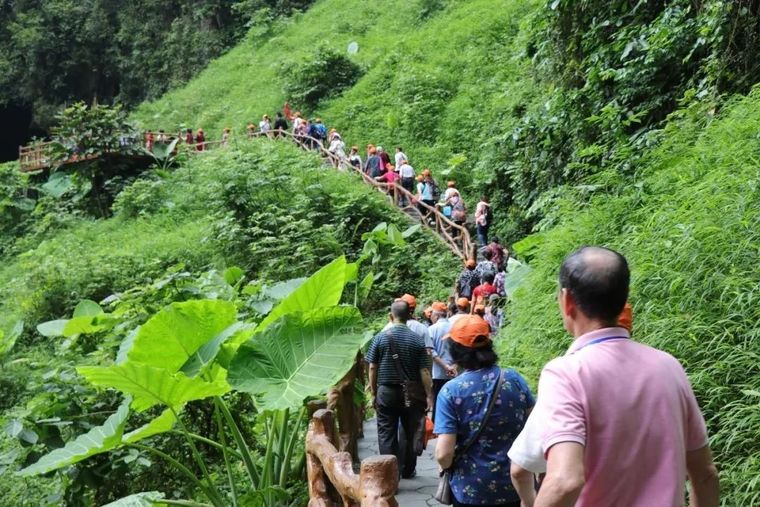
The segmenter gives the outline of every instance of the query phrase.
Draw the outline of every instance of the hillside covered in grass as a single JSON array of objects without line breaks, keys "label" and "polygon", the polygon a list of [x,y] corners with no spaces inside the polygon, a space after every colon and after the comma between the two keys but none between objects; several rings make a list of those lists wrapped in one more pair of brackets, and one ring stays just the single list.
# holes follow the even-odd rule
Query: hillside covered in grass
[{"label": "hillside covered in grass", "polygon": [[349,42],[358,41],[359,53],[348,57],[364,69],[356,84],[304,111],[338,128],[350,144],[402,145],[416,168],[430,167],[439,180],[455,178],[471,202],[483,191],[496,203],[496,231],[516,244],[514,250],[535,269],[511,305],[508,324],[502,333],[502,361],[523,370],[535,382],[542,365],[568,345],[554,301],[557,270],[564,254],[585,243],[598,243],[618,248],[632,261],[635,337],[671,352],[685,364],[706,414],[724,485],[723,505],[757,505],[760,500],[757,478],[760,459],[756,358],[760,348],[754,298],[757,285],[757,173],[755,147],[758,97],[750,92],[758,80],[758,68],[751,55],[757,37],[757,7],[725,2],[639,2],[634,9],[626,2],[551,2],[522,0],[449,2],[385,2],[359,7],[351,0],[322,0],[267,39],[249,38],[186,86],[138,109],[135,116],[145,125],[204,127],[214,133],[228,126],[242,133],[244,125],[280,108],[303,60],[315,59],[317,42],[344,54]]},{"label": "hillside covered in grass", "polygon": [[[73,364],[97,364],[113,357],[123,337],[116,331],[72,341],[42,337],[35,326],[48,320],[68,318],[81,299],[102,300],[121,293],[135,322],[141,323],[169,302],[230,292],[226,271],[237,266],[252,283],[253,298],[276,282],[306,276],[342,252],[352,259],[361,256],[371,231],[383,221],[404,229],[406,220],[352,175],[335,173],[288,145],[243,141],[245,126],[282,108],[284,101],[340,130],[348,144],[402,146],[418,170],[429,166],[439,182],[455,178],[473,210],[476,197],[487,192],[495,206],[495,229],[533,270],[507,306],[507,324],[498,337],[502,363],[519,369],[534,386],[543,363],[565,351],[570,339],[562,328],[556,301],[557,272],[563,256],[583,244],[602,244],[618,249],[631,261],[634,338],[671,352],[684,364],[704,410],[721,475],[724,506],[760,506],[760,370],[760,316],[757,309],[759,223],[757,134],[760,124],[759,68],[755,53],[760,34],[760,9],[755,2],[704,1],[636,2],[530,0],[400,1],[319,0],[303,13],[275,21],[266,31],[254,26],[241,42],[189,82],[131,112],[144,129],[202,128],[215,140],[226,126],[233,128],[233,147],[193,158],[173,172],[155,169],[120,185],[108,218],[95,218],[75,204],[46,197],[31,203],[25,186],[40,184],[19,176],[13,163],[0,167],[0,183],[10,197],[2,201],[0,228],[0,330],[7,337],[25,323],[0,372],[3,423],[20,420],[39,440],[12,424],[0,441],[0,470],[15,470],[90,427],[89,414],[113,411],[118,403],[112,395],[97,394],[73,373]],[[125,451],[111,460],[103,455],[51,479],[0,480],[0,497],[37,505],[48,495],[71,505],[90,505],[150,487],[178,493],[182,479]],[[417,232],[404,243],[373,256],[377,279],[361,310],[382,312],[390,297],[415,291],[424,301],[445,297],[460,265],[432,237]],[[358,71],[311,103],[299,89],[331,80],[327,57]],[[201,425],[210,415],[193,405],[190,423]],[[163,435],[161,443],[176,450],[178,441]],[[346,52],[350,42],[358,43],[356,55]]]}]

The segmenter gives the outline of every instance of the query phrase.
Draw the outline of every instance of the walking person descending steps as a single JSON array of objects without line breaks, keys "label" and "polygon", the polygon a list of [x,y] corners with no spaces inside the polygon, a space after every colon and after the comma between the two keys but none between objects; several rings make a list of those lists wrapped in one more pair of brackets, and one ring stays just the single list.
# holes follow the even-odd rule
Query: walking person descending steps
[{"label": "walking person descending steps", "polygon": [[[392,326],[374,336],[366,355],[366,360],[369,364],[370,387],[377,416],[378,445],[380,454],[389,454],[397,456],[402,479],[415,477],[417,457],[422,451],[422,436],[425,414],[432,404],[432,381],[430,373],[431,363],[423,337],[413,332],[406,324],[410,316],[410,308],[406,301],[398,298],[391,306]],[[401,449],[399,443],[399,424],[407,436],[413,436],[405,439],[405,448]]]}]

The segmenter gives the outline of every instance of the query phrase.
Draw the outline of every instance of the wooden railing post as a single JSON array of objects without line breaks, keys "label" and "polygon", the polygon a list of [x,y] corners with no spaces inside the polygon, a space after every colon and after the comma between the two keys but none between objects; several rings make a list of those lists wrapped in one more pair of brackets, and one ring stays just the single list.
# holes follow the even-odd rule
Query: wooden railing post
[{"label": "wooden railing post", "polygon": [[370,457],[362,461],[360,472],[359,485],[362,507],[399,507],[395,497],[399,482],[398,463],[394,456],[382,455]]},{"label": "wooden railing post", "polygon": [[306,466],[309,496],[309,507],[331,507],[331,499],[328,492],[328,480],[322,463],[316,453],[312,453],[309,448],[312,443],[316,445],[334,444],[334,423],[332,414],[329,410],[319,409],[312,417],[306,437],[307,445]]}]

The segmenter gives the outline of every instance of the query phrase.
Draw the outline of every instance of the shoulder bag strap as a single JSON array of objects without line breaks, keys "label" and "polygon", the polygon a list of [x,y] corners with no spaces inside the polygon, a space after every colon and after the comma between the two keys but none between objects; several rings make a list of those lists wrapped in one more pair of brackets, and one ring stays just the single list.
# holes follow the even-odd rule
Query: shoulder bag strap
[{"label": "shoulder bag strap", "polygon": [[471,438],[455,455],[452,461],[452,466],[461,456],[465,454],[478,439],[480,435],[486,426],[496,400],[499,394],[499,391],[504,381],[504,373],[503,369],[499,368],[500,372],[499,378],[496,383],[495,387],[482,421],[477,432]]},{"label": "shoulder bag strap", "polygon": [[387,338],[387,342],[390,350],[394,365],[398,374],[402,381],[408,381],[409,379],[405,371],[401,362],[400,356],[396,350],[395,345],[393,338],[393,334],[390,332],[392,328],[386,331]]}]

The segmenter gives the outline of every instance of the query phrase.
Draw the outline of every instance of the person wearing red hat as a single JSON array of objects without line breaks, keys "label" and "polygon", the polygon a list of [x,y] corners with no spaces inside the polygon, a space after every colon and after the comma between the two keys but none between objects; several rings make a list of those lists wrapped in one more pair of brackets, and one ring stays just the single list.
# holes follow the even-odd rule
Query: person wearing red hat
[{"label": "person wearing red hat", "polygon": [[[431,361],[423,338],[412,331],[406,324],[410,314],[409,304],[404,299],[396,299],[391,306],[392,325],[375,336],[364,357],[369,364],[369,382],[377,418],[378,445],[380,454],[391,454],[397,457],[402,478],[415,477],[417,456],[422,452],[426,410],[432,405],[432,382],[430,374]],[[405,436],[403,446],[399,441],[400,428]]]},{"label": "person wearing red hat", "polygon": [[469,299],[464,297],[458,297],[455,302],[455,312],[453,312],[449,320],[452,324],[464,316],[470,314],[471,305]]},{"label": "person wearing red hat", "polygon": [[497,365],[498,357],[493,349],[488,323],[477,315],[466,315],[451,325],[447,339],[453,362],[464,372],[443,386],[437,398],[434,431],[438,436],[435,455],[442,470],[450,470],[450,484],[455,506],[484,505],[504,507],[520,507],[520,499],[509,479],[510,462],[507,453],[515,438],[520,432],[535,402],[532,394],[524,378],[512,369],[503,369]]}]

